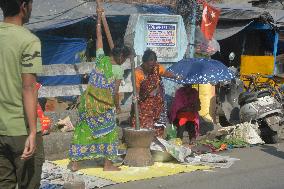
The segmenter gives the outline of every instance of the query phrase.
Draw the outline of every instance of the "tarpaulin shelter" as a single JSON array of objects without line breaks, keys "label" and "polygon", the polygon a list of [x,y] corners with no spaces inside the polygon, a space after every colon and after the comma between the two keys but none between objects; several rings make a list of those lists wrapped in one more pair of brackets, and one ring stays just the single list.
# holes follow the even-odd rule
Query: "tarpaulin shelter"
[{"label": "tarpaulin shelter", "polygon": [[[58,28],[77,23],[84,19],[93,17],[96,13],[96,5],[95,1],[91,2],[79,0],[62,0],[58,1],[50,0],[39,0],[35,1],[34,0],[32,17],[28,26],[32,31],[40,30],[44,30]],[[165,14],[172,14],[169,8],[163,6],[155,5],[149,5],[127,4],[115,2],[111,3],[104,3],[105,14],[109,17],[116,16],[128,16],[131,14],[144,14],[148,13]]]},{"label": "tarpaulin shelter", "polygon": [[[42,43],[42,53],[44,68],[44,73],[39,76],[39,82],[43,84],[39,95],[43,97],[66,96],[78,95],[82,92],[83,88],[81,87],[83,74],[90,72],[93,63],[86,63],[76,64],[83,61],[81,56],[84,56],[87,48],[91,48],[95,52],[95,45],[88,44],[95,38],[96,1],[91,2],[79,0],[62,0],[58,1],[50,0],[38,0],[33,2],[33,11],[30,21],[26,26],[36,34],[40,39]],[[127,4],[116,2],[104,3],[105,12],[114,41],[123,37],[129,19],[129,15],[134,14],[173,14],[173,11],[167,6],[135,4]],[[105,51],[109,51],[107,43]],[[2,17],[0,14],[0,21]]]},{"label": "tarpaulin shelter", "polygon": [[273,19],[271,15],[266,11],[263,9],[241,5],[242,6],[227,4],[218,4],[217,7],[221,9],[221,12],[215,34],[215,38],[218,40],[222,40],[230,37],[240,32],[250,25],[251,24],[256,22],[269,23],[273,23]]},{"label": "tarpaulin shelter", "polygon": [[[243,4],[239,5],[233,4],[218,4],[217,7],[221,9],[221,13],[215,34],[215,38],[219,41],[221,48],[221,53],[213,57],[229,65],[238,67],[240,62],[240,55],[261,55],[270,54],[276,56],[277,54],[277,50],[278,36],[277,27],[275,23],[275,19],[270,12],[264,9]],[[229,62],[228,56],[231,52],[235,52],[236,56],[234,62]]]},{"label": "tarpaulin shelter", "polygon": [[[264,12],[269,13],[270,15],[273,19],[273,24],[277,25],[280,29],[284,27],[284,3],[279,0],[227,0],[226,3],[222,4],[216,4],[215,6],[221,8],[223,13],[222,17],[225,18],[234,19],[240,19],[240,15],[242,14],[242,16],[245,20],[253,18],[257,18]],[[236,18],[232,17],[230,18],[230,16],[236,16]],[[241,13],[238,11],[241,10]],[[233,14],[231,13],[236,12]]]}]

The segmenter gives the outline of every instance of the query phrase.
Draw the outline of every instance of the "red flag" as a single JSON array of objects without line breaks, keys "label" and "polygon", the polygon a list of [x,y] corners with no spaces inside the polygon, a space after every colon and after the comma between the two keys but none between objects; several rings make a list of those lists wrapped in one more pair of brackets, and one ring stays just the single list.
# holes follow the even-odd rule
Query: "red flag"
[{"label": "red flag", "polygon": [[212,38],[218,22],[221,10],[211,6],[205,2],[203,4],[203,12],[202,16],[201,31],[203,32],[206,39],[211,40]]}]

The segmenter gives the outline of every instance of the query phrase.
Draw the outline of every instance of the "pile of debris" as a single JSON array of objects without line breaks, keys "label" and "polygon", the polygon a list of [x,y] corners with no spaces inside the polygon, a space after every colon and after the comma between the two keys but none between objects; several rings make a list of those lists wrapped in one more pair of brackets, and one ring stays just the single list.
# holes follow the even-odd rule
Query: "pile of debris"
[{"label": "pile of debris", "polygon": [[229,140],[232,139],[241,140],[245,142],[250,145],[263,144],[264,144],[264,142],[259,135],[259,127],[257,123],[253,124],[253,123],[244,122],[246,123],[237,124],[237,125],[220,128],[209,132],[205,135],[199,138],[199,141],[210,140],[216,140],[214,139],[220,140],[225,139]]},{"label": "pile of debris", "polygon": [[115,184],[114,182],[96,177],[92,176],[89,176],[75,172],[70,171],[70,169],[58,166],[53,163],[49,161],[45,161],[43,165],[42,172],[41,189],[61,189],[65,188],[66,189],[70,188],[83,189],[102,188],[102,187]]}]

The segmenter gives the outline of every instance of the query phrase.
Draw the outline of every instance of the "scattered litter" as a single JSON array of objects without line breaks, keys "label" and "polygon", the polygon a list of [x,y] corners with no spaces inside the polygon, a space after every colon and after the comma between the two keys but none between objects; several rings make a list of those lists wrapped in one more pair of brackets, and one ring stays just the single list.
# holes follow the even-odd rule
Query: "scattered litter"
[{"label": "scattered litter", "polygon": [[58,128],[59,128],[61,132],[69,132],[74,130],[74,127],[71,121],[69,116],[65,117],[65,118],[61,120],[60,118],[57,124],[56,124]]},{"label": "scattered litter", "polygon": [[262,140],[257,131],[258,131],[258,124],[254,124],[246,122],[244,123],[238,124],[234,126],[225,127],[223,128],[218,130],[218,131],[226,133],[227,136],[225,137],[228,139],[230,138],[241,139],[248,143],[249,144],[253,145],[258,144],[262,144],[266,143]]},{"label": "scattered litter", "polygon": [[194,165],[204,165],[216,168],[227,168],[231,167],[234,163],[235,161],[240,160],[236,158],[232,158],[228,156],[220,156],[222,155],[207,153],[209,154],[203,154],[196,156],[192,157],[188,157],[185,159],[185,163],[187,164]]},{"label": "scattered litter", "polygon": [[186,157],[190,155],[191,155],[191,149],[187,147],[181,145],[177,145],[177,140],[173,139],[169,141],[163,140],[165,139],[157,138],[157,141],[163,146],[160,148],[164,149],[178,161],[180,162],[184,162]]},{"label": "scattered litter", "polygon": [[76,184],[81,183],[79,184],[86,186],[83,188],[88,189],[99,188],[110,185],[116,184],[116,183],[109,180],[104,179],[93,176],[89,176],[82,173],[80,175],[78,172],[74,172],[70,171],[67,167],[58,166],[53,163],[49,161],[45,161],[43,165],[42,171],[41,188],[39,189],[63,189],[64,187],[67,188],[67,185],[72,184]]}]

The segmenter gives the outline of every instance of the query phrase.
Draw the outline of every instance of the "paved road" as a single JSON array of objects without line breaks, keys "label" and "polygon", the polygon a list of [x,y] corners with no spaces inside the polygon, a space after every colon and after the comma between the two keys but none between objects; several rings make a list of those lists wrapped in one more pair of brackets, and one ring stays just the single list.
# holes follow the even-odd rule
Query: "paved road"
[{"label": "paved road", "polygon": [[229,155],[232,157],[238,158],[241,160],[236,162],[233,166],[228,169],[214,169],[209,172],[201,172],[201,171],[176,175],[168,177],[133,182],[106,187],[103,189],[284,189],[284,143],[273,145],[266,145],[241,149],[234,149],[233,151],[224,153],[224,155]]}]

